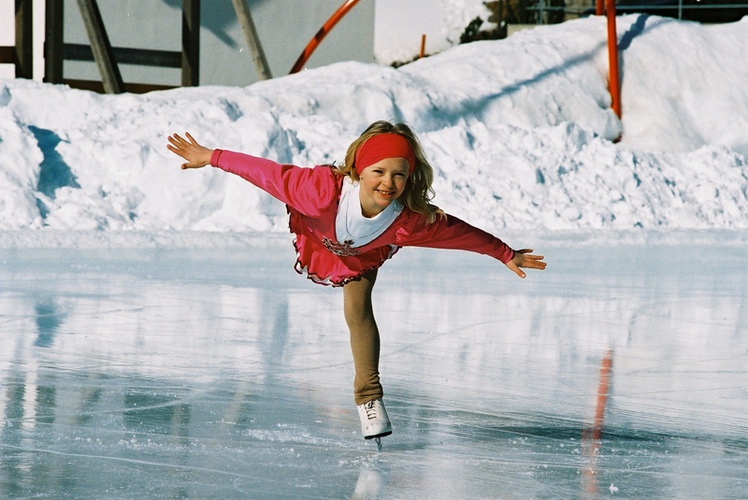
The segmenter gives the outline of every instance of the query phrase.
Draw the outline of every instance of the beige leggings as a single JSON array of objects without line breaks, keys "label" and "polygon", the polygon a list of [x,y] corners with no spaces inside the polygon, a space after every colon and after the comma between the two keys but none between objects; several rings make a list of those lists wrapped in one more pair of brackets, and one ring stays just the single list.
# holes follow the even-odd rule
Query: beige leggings
[{"label": "beige leggings", "polygon": [[344,301],[344,315],[350,331],[350,339],[355,371],[354,388],[354,399],[356,404],[360,405],[383,396],[383,391],[379,377],[379,371],[380,339],[372,308],[372,291],[377,275],[376,269],[363,275],[361,280],[350,282],[343,287]]}]

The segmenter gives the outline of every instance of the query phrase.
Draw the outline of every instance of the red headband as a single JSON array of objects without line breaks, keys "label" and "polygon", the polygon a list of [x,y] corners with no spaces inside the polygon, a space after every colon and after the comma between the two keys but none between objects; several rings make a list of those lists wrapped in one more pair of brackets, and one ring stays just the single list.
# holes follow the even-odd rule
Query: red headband
[{"label": "red headband", "polygon": [[355,167],[359,176],[365,168],[386,158],[403,158],[409,163],[409,174],[413,173],[415,166],[415,154],[410,144],[406,138],[396,133],[384,133],[373,136],[365,141],[358,149],[355,156]]}]

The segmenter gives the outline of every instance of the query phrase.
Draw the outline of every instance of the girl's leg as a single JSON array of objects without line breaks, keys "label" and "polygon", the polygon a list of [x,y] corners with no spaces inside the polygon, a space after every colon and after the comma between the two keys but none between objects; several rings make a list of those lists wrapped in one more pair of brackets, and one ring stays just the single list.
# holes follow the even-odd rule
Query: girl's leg
[{"label": "girl's leg", "polygon": [[367,273],[359,280],[344,285],[344,315],[350,331],[350,338],[355,370],[354,389],[354,397],[356,405],[361,405],[383,396],[383,390],[380,383],[378,370],[380,349],[380,341],[379,332],[374,317],[372,303],[372,290],[376,280],[377,269]]}]

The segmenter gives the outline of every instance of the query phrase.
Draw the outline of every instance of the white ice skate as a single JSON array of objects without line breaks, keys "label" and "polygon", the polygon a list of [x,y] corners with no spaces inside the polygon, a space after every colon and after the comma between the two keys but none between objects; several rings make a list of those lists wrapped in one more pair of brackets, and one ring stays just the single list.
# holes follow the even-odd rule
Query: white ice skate
[{"label": "white ice skate", "polygon": [[365,439],[377,439],[392,434],[392,427],[383,403],[381,399],[377,399],[358,406],[359,418],[360,416],[362,433]]}]

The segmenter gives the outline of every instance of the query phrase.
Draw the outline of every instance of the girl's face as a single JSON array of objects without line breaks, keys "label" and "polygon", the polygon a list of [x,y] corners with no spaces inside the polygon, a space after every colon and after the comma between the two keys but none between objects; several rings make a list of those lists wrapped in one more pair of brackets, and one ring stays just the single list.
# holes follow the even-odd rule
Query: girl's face
[{"label": "girl's face", "polygon": [[378,214],[403,194],[408,176],[409,170],[409,163],[403,158],[386,158],[365,168],[359,175],[360,179],[360,199],[363,216],[372,217]]}]

